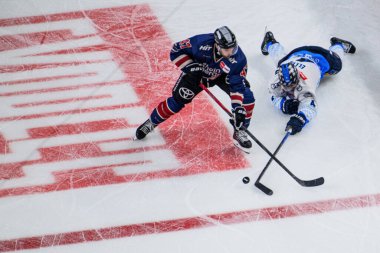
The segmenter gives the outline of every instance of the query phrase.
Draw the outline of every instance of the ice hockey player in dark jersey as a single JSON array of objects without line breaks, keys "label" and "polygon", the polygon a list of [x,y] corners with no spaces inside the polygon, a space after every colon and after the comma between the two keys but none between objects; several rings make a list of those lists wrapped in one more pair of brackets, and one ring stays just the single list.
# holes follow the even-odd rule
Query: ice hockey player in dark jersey
[{"label": "ice hockey player in dark jersey", "polygon": [[136,133],[136,139],[142,139],[156,127],[170,117],[179,112],[186,104],[191,103],[194,97],[202,91],[199,85],[201,81],[205,86],[210,87],[217,85],[231,97],[231,106],[234,117],[231,121],[234,128],[234,132],[233,137],[235,145],[248,153],[252,144],[242,127],[248,128],[254,107],[255,100],[248,81],[246,80],[247,70],[247,60],[242,50],[238,45],[234,34],[228,27],[224,26],[215,30],[215,33],[197,35],[176,43],[173,46],[170,53],[170,59],[182,72],[173,88],[171,96],[160,103],[152,112],[148,120],[138,127]]},{"label": "ice hockey player in dark jersey", "polygon": [[356,50],[355,46],[350,42],[334,37],[330,39],[330,45],[329,50],[316,46],[305,46],[297,48],[286,54],[283,47],[274,37],[272,32],[267,31],[261,46],[262,55],[270,55],[275,62],[276,68],[273,79],[269,85],[269,91],[273,105],[284,113],[291,115],[286,127],[286,131],[291,130],[291,134],[293,135],[301,131],[303,127],[315,117],[317,113],[316,90],[324,76],[329,75],[334,75],[341,71],[342,67],[342,60],[345,53],[354,54]]}]

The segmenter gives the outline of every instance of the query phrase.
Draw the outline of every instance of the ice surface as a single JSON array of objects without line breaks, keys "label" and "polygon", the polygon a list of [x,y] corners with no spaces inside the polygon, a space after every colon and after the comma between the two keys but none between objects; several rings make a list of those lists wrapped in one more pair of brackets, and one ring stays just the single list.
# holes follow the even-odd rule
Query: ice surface
[{"label": "ice surface", "polygon": [[[27,252],[304,252],[380,252],[380,174],[379,170],[380,130],[380,86],[379,15],[380,1],[296,1],[247,1],[120,1],[69,0],[61,1],[35,0],[0,0],[0,165],[0,252],[20,250]],[[194,103],[166,122],[140,143],[131,140],[135,128],[145,120],[153,108],[168,95],[179,74],[168,58],[171,43],[199,33],[207,33],[222,25],[228,25],[236,34],[239,44],[247,56],[249,66],[248,77],[257,101],[250,130],[272,152],[282,139],[288,117],[273,109],[268,96],[267,84],[275,67],[271,59],[260,54],[260,46],[266,26],[288,50],[305,45],[329,46],[329,37],[336,36],[352,41],[357,46],[357,53],[344,57],[343,70],[338,75],[324,79],[318,90],[318,116],[298,135],[288,138],[277,158],[300,178],[310,179],[322,176],[327,180],[323,186],[312,188],[299,187],[274,161],[261,181],[275,191],[269,198],[252,185],[270,157],[255,144],[250,155],[243,154],[232,145],[228,116],[206,95],[198,96]],[[210,89],[226,106],[230,99],[218,88]],[[246,175],[252,179],[247,186],[240,181]]]}]

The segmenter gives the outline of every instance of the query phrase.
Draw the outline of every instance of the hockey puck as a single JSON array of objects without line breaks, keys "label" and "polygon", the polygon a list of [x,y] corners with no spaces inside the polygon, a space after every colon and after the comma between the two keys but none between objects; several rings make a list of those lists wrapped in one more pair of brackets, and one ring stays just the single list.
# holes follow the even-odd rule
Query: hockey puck
[{"label": "hockey puck", "polygon": [[250,182],[250,178],[248,177],[244,177],[242,180],[244,184],[248,184]]}]

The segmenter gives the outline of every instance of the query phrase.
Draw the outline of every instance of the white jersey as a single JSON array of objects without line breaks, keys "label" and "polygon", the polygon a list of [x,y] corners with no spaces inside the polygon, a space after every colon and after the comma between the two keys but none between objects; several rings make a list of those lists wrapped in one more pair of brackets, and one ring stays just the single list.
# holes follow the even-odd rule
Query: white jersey
[{"label": "white jersey", "polygon": [[[325,61],[324,63],[320,61],[319,57],[311,52],[306,53],[290,55],[290,58],[280,64],[291,62],[294,63],[300,76],[298,85],[294,87],[290,88],[283,87],[281,86],[276,72],[272,82],[269,84],[269,91],[271,95],[272,102],[276,108],[282,110],[283,103],[288,99],[296,99],[300,101],[298,109],[298,113],[302,113],[306,118],[307,122],[306,123],[316,116],[317,112],[316,94],[316,90],[320,82],[322,77],[328,70],[331,66]],[[283,47],[280,43],[274,43],[268,47],[268,51],[276,66],[280,60],[287,55]],[[341,46],[335,46],[330,46],[329,50],[337,54],[342,59],[344,52]]]},{"label": "white jersey", "polygon": [[299,84],[294,87],[285,87],[281,85],[276,70],[273,80],[269,86],[269,91],[272,96],[272,102],[274,106],[281,110],[283,103],[288,99],[296,99],[300,101],[298,109],[298,113],[303,113],[308,121],[315,117],[317,113],[316,106],[316,90],[319,85],[321,78],[321,72],[317,64],[313,62],[304,60],[298,61],[300,57],[295,56],[283,62],[284,63],[293,62],[296,67],[299,74]]}]

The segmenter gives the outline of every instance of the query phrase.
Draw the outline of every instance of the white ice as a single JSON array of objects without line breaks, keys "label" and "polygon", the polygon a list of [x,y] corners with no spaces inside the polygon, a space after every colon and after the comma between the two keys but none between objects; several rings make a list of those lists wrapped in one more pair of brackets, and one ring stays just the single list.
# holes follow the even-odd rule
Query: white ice
[{"label": "white ice", "polygon": [[[338,75],[324,80],[318,90],[318,116],[298,135],[289,138],[277,157],[299,177],[308,179],[324,175],[326,182],[322,187],[304,188],[295,183],[277,164],[272,164],[262,181],[274,190],[274,196],[268,197],[251,185],[242,185],[241,178],[247,175],[254,181],[270,157],[255,144],[251,155],[244,155],[250,163],[250,168],[223,172],[145,181],[0,198],[0,241],[53,234],[199,216],[206,219],[206,215],[368,195],[380,194],[380,130],[380,84],[380,52],[379,48],[380,30],[380,2],[373,0],[356,1],[322,0],[261,1],[257,0],[232,1],[222,0],[195,1],[175,0],[148,1],[54,0],[0,0],[0,19],[49,14],[148,3],[173,42],[181,40],[196,34],[211,32],[219,26],[228,25],[236,34],[239,44],[246,54],[249,66],[248,77],[256,98],[256,105],[250,131],[272,151],[276,148],[284,135],[284,128],[289,118],[274,110],[268,97],[267,86],[274,68],[271,58],[261,55],[260,46],[266,26],[288,50],[305,45],[317,45],[328,47],[330,37],[335,36],[351,40],[357,47],[357,54],[345,56],[343,70]],[[151,234],[61,246],[32,249],[24,252],[95,252],[268,252],[315,252],[380,253],[380,209],[378,201],[373,207],[359,208],[279,219],[227,224],[221,224],[214,220],[214,226],[174,232]],[[16,138],[25,138],[25,132],[18,137],[7,122],[0,122],[0,132]],[[66,140],[56,138],[37,143],[30,141],[31,149]],[[229,98],[217,88],[211,88],[212,92],[228,106]],[[112,73],[99,69],[99,78],[118,78],[119,73]],[[210,100],[228,128],[228,116]],[[17,112],[0,111],[0,117],[18,116]],[[37,155],[31,151],[21,156],[23,160]],[[0,86],[0,92],[11,92],[13,88]],[[44,170],[39,172],[47,178],[39,179],[45,182],[51,180]],[[0,59],[0,65],[6,65],[9,55]],[[7,103],[7,99],[0,97],[0,108]],[[172,157],[171,169],[175,169],[178,162]],[[7,184],[0,179],[0,189],[7,189]],[[0,26],[0,34],[13,34]],[[108,59],[107,55],[98,54],[98,59]],[[48,173],[60,168],[49,167]],[[63,122],[76,122],[75,117]],[[118,109],[122,115],[128,109]],[[153,142],[160,143],[161,139],[157,137]],[[78,34],[87,33],[79,28]],[[135,112],[135,117],[141,117],[140,113]],[[53,118],[58,123],[61,119]]]}]

